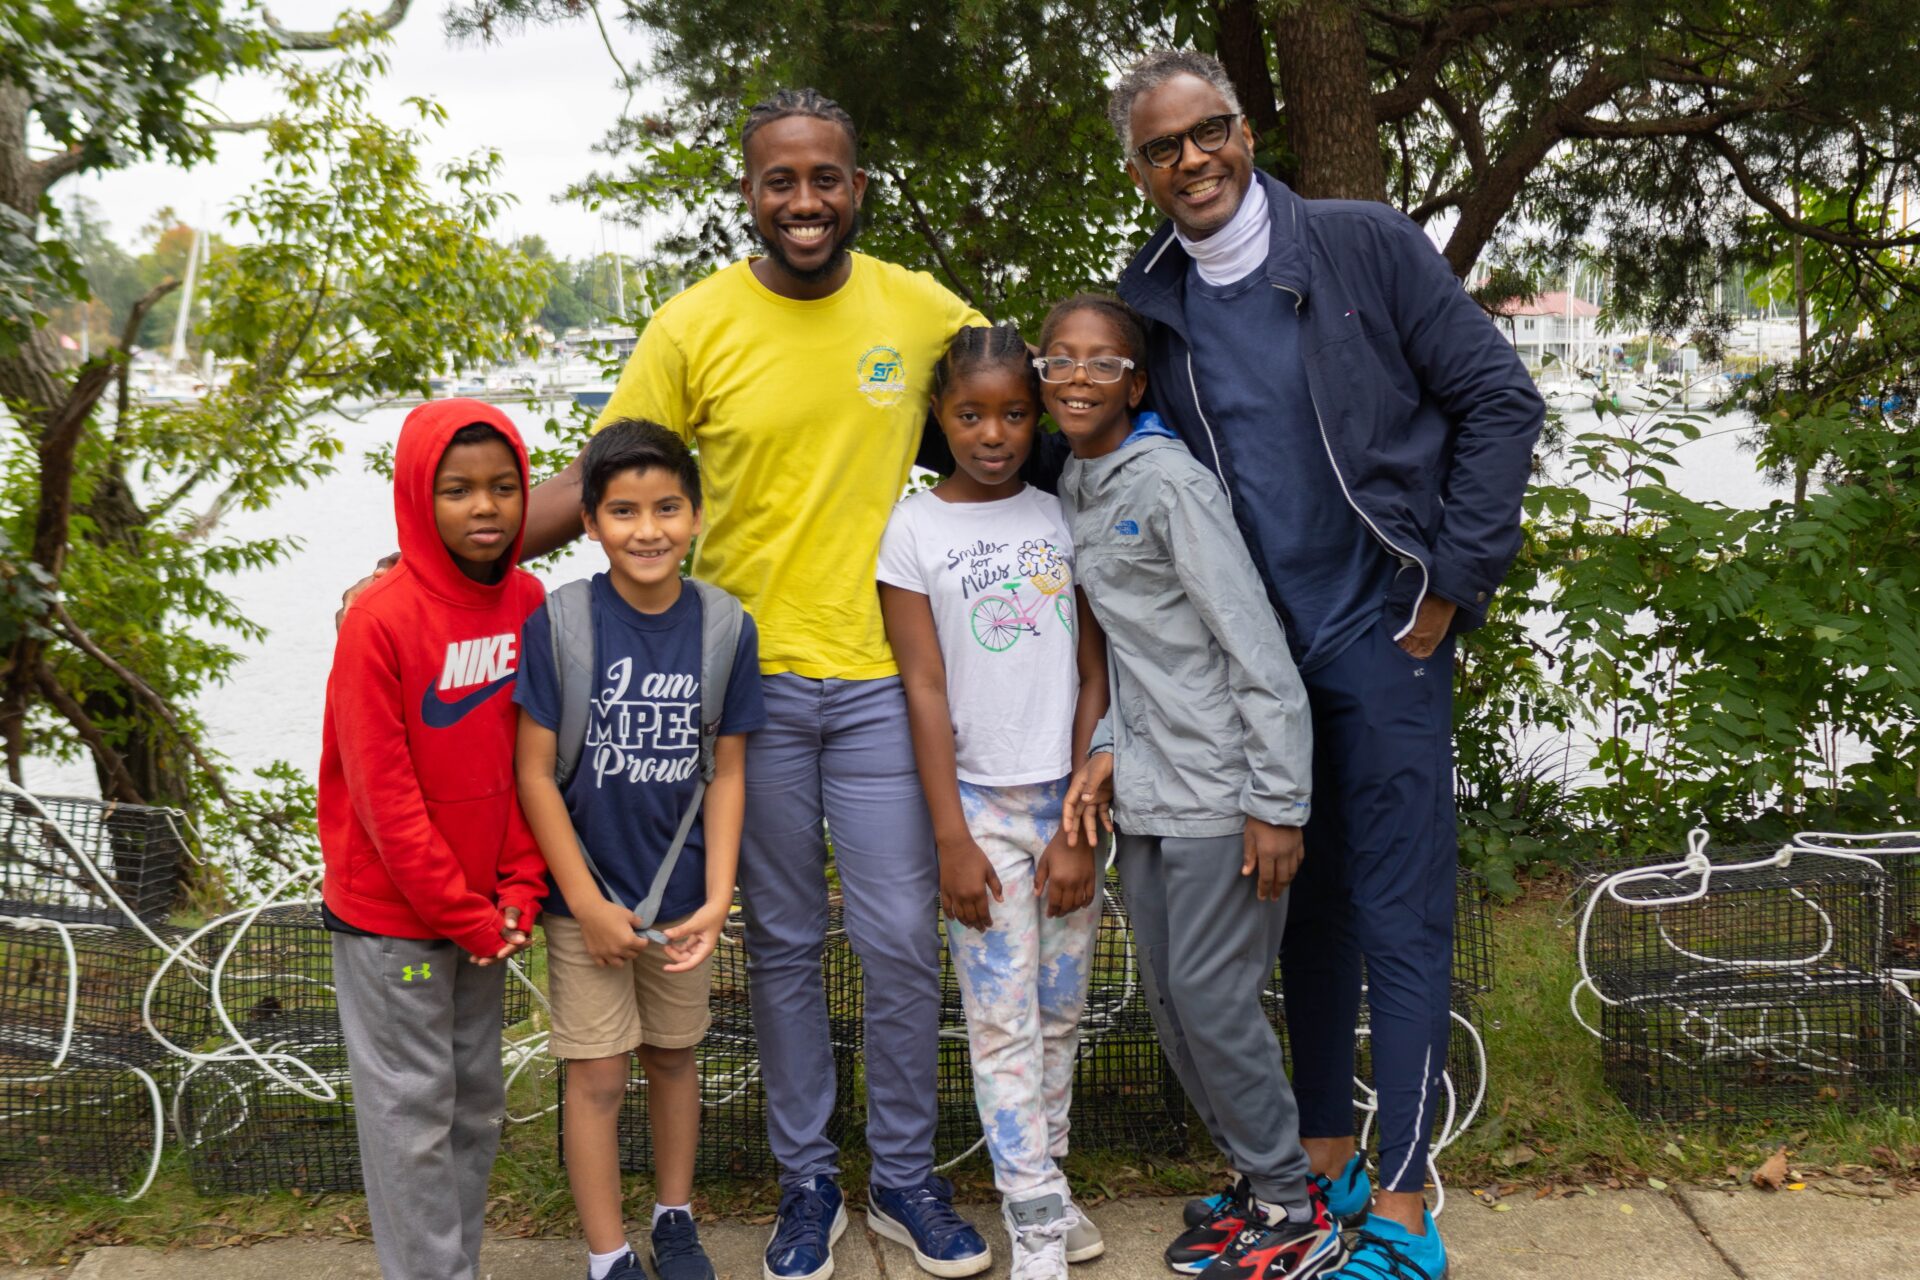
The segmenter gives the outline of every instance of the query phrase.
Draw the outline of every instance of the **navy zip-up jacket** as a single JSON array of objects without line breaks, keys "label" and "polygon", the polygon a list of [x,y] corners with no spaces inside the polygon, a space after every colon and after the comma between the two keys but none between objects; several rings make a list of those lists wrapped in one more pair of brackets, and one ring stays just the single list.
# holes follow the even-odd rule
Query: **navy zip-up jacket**
[{"label": "navy zip-up jacket", "polygon": [[[1270,285],[1291,294],[1302,322],[1301,353],[1323,444],[1349,504],[1402,568],[1388,593],[1386,613],[1397,635],[1410,625],[1421,598],[1430,592],[1458,605],[1453,631],[1477,627],[1520,545],[1521,500],[1532,471],[1532,446],[1544,422],[1544,403],[1518,355],[1463,287],[1417,225],[1390,206],[1369,201],[1304,200],[1278,181],[1258,171],[1275,225],[1265,271]],[[1293,465],[1273,450],[1234,450],[1207,417],[1206,391],[1194,378],[1184,307],[1190,259],[1168,222],[1153,234],[1120,279],[1119,295],[1148,321],[1148,399],[1235,499],[1235,517],[1248,532],[1290,518],[1287,511],[1246,511],[1235,478],[1257,468]]]}]

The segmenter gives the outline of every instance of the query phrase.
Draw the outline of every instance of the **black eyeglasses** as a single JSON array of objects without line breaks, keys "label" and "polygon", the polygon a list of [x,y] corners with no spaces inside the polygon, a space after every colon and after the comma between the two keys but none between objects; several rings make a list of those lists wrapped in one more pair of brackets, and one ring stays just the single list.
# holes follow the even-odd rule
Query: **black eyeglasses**
[{"label": "black eyeglasses", "polygon": [[1202,152],[1213,153],[1225,146],[1231,137],[1233,124],[1241,118],[1238,113],[1214,116],[1204,119],[1186,131],[1154,138],[1135,148],[1136,153],[1149,165],[1156,168],[1168,168],[1177,163],[1184,150],[1184,142],[1190,138]]}]

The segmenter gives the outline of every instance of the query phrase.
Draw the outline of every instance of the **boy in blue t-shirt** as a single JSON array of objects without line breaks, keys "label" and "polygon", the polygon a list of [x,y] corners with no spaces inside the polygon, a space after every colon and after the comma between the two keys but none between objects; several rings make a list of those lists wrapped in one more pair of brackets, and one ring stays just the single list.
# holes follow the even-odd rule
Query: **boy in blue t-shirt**
[{"label": "boy in blue t-shirt", "polygon": [[583,523],[608,556],[608,570],[591,580],[592,657],[597,679],[580,759],[563,792],[554,782],[561,695],[546,605],[525,624],[515,699],[522,707],[516,763],[521,804],[546,860],[552,884],[546,916],[553,1055],[568,1062],[564,1158],[589,1251],[590,1280],[641,1280],[646,1274],[628,1246],[622,1217],[617,1123],[629,1076],[629,1053],[637,1052],[647,1079],[657,1195],[651,1232],[654,1269],[662,1280],[713,1280],[689,1210],[701,1103],[694,1051],[709,1027],[710,955],[731,908],[744,808],[745,735],[765,724],[754,625],[743,617],[715,746],[715,771],[656,913],[666,944],[649,944],[631,907],[646,897],[698,784],[701,711],[702,600],[681,579],[680,568],[702,523],[698,464],[679,437],[651,422],[620,421],[600,431],[581,456]]}]

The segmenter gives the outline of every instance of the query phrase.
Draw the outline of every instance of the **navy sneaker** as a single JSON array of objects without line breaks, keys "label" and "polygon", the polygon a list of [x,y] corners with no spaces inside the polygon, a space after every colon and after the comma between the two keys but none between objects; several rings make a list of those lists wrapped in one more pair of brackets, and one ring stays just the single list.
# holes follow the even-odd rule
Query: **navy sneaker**
[{"label": "navy sneaker", "polygon": [[[649,1280],[646,1271],[638,1259],[629,1249],[622,1258],[615,1262],[603,1280]],[[592,1276],[589,1270],[589,1280]]]},{"label": "navy sneaker", "polygon": [[1363,1155],[1356,1153],[1337,1177],[1330,1179],[1317,1174],[1311,1175],[1310,1180],[1326,1200],[1329,1212],[1341,1228],[1355,1228],[1369,1215],[1371,1207],[1372,1188]]},{"label": "navy sneaker", "polygon": [[1163,1259],[1175,1273],[1194,1275],[1206,1270],[1240,1235],[1252,1220],[1251,1187],[1243,1177],[1229,1190],[1195,1203],[1206,1206],[1208,1211],[1200,1221],[1193,1223],[1166,1248]]},{"label": "navy sneaker", "polygon": [[869,1184],[868,1228],[881,1236],[910,1247],[920,1268],[945,1280],[978,1274],[992,1266],[992,1252],[978,1232],[952,1209],[953,1186],[946,1178],[931,1174],[919,1184],[903,1188],[882,1188]]},{"label": "navy sneaker", "polygon": [[682,1210],[670,1210],[660,1216],[651,1231],[650,1261],[657,1280],[715,1280],[715,1271],[700,1242],[696,1225],[690,1214]]},{"label": "navy sneaker", "polygon": [[1322,1280],[1446,1280],[1449,1272],[1446,1253],[1431,1214],[1424,1215],[1425,1235],[1415,1236],[1397,1223],[1373,1215],[1366,1219],[1344,1264],[1336,1271],[1327,1274]]},{"label": "navy sneaker", "polygon": [[784,1188],[779,1205],[776,1226],[766,1250],[763,1271],[765,1280],[825,1280],[833,1274],[832,1246],[847,1229],[848,1219],[840,1189],[830,1177],[819,1176]]},{"label": "navy sneaker", "polygon": [[1198,1227],[1209,1221],[1238,1198],[1248,1194],[1247,1179],[1239,1177],[1225,1189],[1212,1195],[1187,1201],[1183,1209],[1183,1227],[1188,1228]]}]

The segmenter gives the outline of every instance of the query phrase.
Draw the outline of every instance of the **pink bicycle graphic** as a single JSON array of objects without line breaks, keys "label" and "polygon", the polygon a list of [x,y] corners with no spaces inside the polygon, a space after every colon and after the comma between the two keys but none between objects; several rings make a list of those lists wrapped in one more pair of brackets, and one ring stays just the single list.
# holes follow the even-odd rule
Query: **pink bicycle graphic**
[{"label": "pink bicycle graphic", "polygon": [[1052,592],[1041,590],[1026,598],[1020,596],[1020,582],[1010,579],[1000,585],[1006,593],[985,596],[974,605],[970,614],[973,636],[980,644],[991,651],[1000,652],[1011,648],[1023,634],[1039,635],[1037,621],[1050,595],[1053,601],[1055,615],[1071,637],[1074,627],[1072,591],[1057,588]]}]

